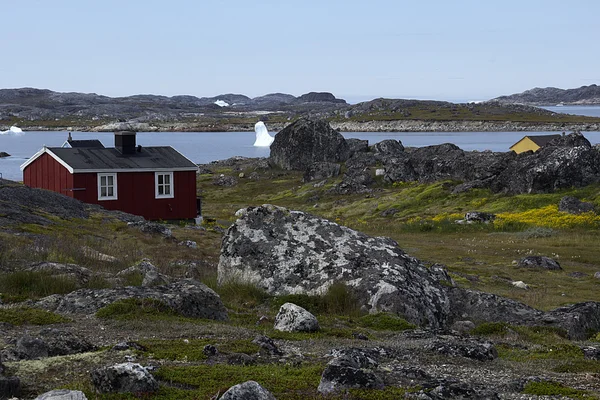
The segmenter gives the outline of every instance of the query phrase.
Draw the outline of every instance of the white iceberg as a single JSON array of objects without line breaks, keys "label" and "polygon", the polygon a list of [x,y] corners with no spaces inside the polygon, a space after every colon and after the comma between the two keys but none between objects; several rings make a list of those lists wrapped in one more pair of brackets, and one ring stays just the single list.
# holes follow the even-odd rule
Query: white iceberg
[{"label": "white iceberg", "polygon": [[5,131],[0,131],[0,134],[5,135],[14,135],[18,136],[23,135],[23,133],[22,129],[16,126],[11,126],[10,129],[9,129]]},{"label": "white iceberg", "polygon": [[221,107],[227,107],[231,105],[226,102],[222,100],[217,100],[213,103]]},{"label": "white iceberg", "polygon": [[268,132],[267,128],[263,122],[259,120],[255,125],[256,140],[255,141],[254,146],[259,147],[268,147],[273,143],[274,139]]}]

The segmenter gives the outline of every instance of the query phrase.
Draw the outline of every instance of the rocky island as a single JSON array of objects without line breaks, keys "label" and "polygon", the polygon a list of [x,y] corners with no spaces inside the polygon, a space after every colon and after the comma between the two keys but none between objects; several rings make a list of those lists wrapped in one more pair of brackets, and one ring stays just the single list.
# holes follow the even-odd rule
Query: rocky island
[{"label": "rocky island", "polygon": [[373,144],[357,139],[346,140],[324,120],[299,119],[277,134],[269,159],[234,158],[202,165],[197,180],[203,196],[204,221],[202,225],[145,221],[140,217],[86,204],[53,192],[30,188],[0,179],[0,399],[124,398],[315,399],[514,399],[595,398],[600,382],[600,265],[597,259],[600,198],[600,152],[578,133],[561,136],[536,153],[466,152],[450,143],[413,150],[392,139]]},{"label": "rocky island", "polygon": [[288,94],[278,93],[252,98],[239,94],[225,94],[213,97],[140,95],[116,98],[92,94],[55,92],[48,90],[30,88],[0,89],[0,129],[16,125],[27,130],[115,131],[122,128],[124,122],[130,130],[144,131],[253,131],[255,123],[260,120],[265,121],[271,130],[278,131],[295,120],[308,116],[327,120],[336,129],[343,131],[423,131],[560,131],[571,130],[594,131],[600,130],[600,118],[559,114],[539,108],[516,104],[512,101],[497,101],[474,104],[457,104],[448,102],[394,99],[377,99],[352,105],[327,92],[310,92],[297,97]]}]

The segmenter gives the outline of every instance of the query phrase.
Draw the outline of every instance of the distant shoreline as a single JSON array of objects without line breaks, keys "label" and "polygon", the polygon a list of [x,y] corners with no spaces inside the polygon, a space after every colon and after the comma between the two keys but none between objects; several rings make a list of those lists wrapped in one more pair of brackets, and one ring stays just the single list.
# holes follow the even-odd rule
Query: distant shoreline
[{"label": "distant shoreline", "polygon": [[[374,121],[358,122],[354,121],[330,122],[333,128],[342,132],[494,132],[569,131],[579,130],[584,131],[600,131],[600,123],[544,123],[501,121],[436,121],[414,120],[394,120],[392,121]],[[210,126],[187,123],[156,124],[151,123],[132,123],[131,128],[139,132],[254,132],[254,124],[215,124]],[[111,132],[115,131],[115,126],[101,126],[97,127],[81,126],[60,127],[24,126],[23,131],[65,131],[70,130],[84,132]],[[276,123],[271,124],[267,121],[267,127],[270,132],[278,132],[288,124]]]}]

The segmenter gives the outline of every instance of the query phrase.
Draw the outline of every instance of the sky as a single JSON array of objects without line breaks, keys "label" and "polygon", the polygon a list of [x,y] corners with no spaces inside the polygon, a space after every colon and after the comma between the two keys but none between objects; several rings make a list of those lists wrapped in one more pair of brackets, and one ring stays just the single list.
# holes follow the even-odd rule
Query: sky
[{"label": "sky", "polygon": [[353,102],[380,97],[430,99],[454,101],[476,101],[519,92],[535,87],[571,88],[600,83],[600,0],[510,0],[498,1],[476,0],[359,0],[275,0],[271,1],[205,0],[0,0],[2,19],[0,38],[0,88],[36,87],[62,92],[95,93],[113,97],[139,94],[213,96],[226,93],[236,93],[254,97],[277,92],[299,95],[312,91],[327,91]]}]

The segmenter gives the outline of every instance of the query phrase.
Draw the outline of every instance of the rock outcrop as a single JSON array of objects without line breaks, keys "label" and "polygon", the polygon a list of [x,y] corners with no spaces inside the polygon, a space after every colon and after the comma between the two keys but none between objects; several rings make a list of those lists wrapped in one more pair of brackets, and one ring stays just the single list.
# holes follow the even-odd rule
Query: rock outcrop
[{"label": "rock outcrop", "polygon": [[325,395],[349,389],[383,389],[384,385],[382,380],[376,372],[378,364],[375,358],[363,350],[357,349],[346,349],[336,352],[335,356],[327,365],[323,373],[317,390],[321,393]]},{"label": "rock outcrop", "polygon": [[286,170],[298,170],[303,171],[316,162],[344,162],[350,157],[350,148],[341,134],[331,128],[327,122],[322,120],[301,119],[289,125],[277,134],[274,141],[270,147],[270,162]]},{"label": "rock outcrop", "polygon": [[131,363],[124,363],[105,367],[91,371],[91,379],[95,389],[99,393],[121,393],[146,394],[156,392],[159,387],[158,383],[148,370],[139,364]]},{"label": "rock outcrop", "polygon": [[253,283],[270,293],[279,295],[297,293],[322,294],[335,282],[345,283],[359,298],[367,312],[386,311],[400,314],[413,323],[439,328],[446,325],[449,312],[449,300],[439,281],[440,277],[430,271],[416,259],[403,252],[393,240],[386,238],[375,238],[303,212],[293,211],[270,205],[239,210],[237,215],[239,219],[229,228],[223,240],[218,270],[219,283],[236,280]]},{"label": "rock outcrop", "polygon": [[116,301],[130,298],[141,299],[153,299],[161,301],[179,315],[189,317],[227,320],[227,312],[219,296],[204,284],[192,279],[184,279],[167,285],[148,287],[122,287],[114,289],[102,289],[98,290],[88,289],[81,289],[66,295],[53,295],[41,300],[35,305],[61,314],[93,314],[101,308]]},{"label": "rock outcrop", "polygon": [[560,264],[555,260],[548,257],[542,256],[529,256],[522,258],[518,261],[517,266],[522,268],[526,268],[548,270],[562,270]]},{"label": "rock outcrop", "polygon": [[272,393],[255,381],[248,381],[243,383],[233,386],[226,391],[220,399],[221,400],[276,400]]},{"label": "rock outcrop", "polygon": [[584,202],[574,197],[570,196],[564,196],[559,203],[559,211],[566,212],[572,214],[579,214],[589,212],[593,212],[595,207],[593,203],[588,202]]}]

